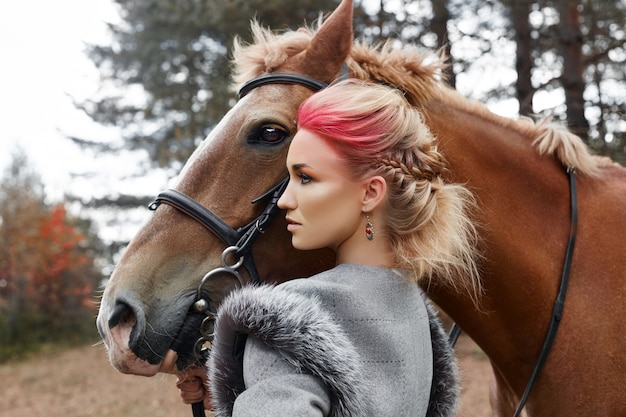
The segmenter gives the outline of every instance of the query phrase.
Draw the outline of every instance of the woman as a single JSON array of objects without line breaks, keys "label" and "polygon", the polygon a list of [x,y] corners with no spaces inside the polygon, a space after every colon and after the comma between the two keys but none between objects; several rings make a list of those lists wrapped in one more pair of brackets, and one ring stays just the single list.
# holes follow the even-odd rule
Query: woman
[{"label": "woman", "polygon": [[[235,292],[221,305],[209,367],[211,406],[217,416],[279,415],[292,416],[401,416],[454,415],[457,392],[455,368],[440,325],[418,285],[447,284],[476,297],[479,291],[474,249],[476,235],[466,213],[472,197],[463,186],[443,183],[442,174],[446,164],[420,114],[409,106],[400,92],[391,88],[349,80],[338,83],[310,97],[300,107],[297,118],[298,130],[290,146],[286,162],[290,181],[278,204],[285,211],[294,247],[303,250],[330,248],[336,252],[337,267],[306,279],[293,280],[275,287],[247,287]],[[203,386],[191,372],[177,382],[185,402],[194,402],[205,397]]]}]

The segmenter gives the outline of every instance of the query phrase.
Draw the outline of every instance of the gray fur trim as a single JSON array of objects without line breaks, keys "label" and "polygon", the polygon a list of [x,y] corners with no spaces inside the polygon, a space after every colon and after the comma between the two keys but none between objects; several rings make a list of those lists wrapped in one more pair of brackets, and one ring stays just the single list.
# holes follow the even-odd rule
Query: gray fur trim
[{"label": "gray fur trim", "polygon": [[235,399],[245,388],[243,381],[242,350],[236,348],[238,335],[252,334],[261,341],[277,350],[300,371],[319,377],[330,392],[332,405],[330,416],[337,417],[367,416],[368,402],[367,387],[361,370],[362,364],[360,357],[340,326],[336,325],[330,315],[322,308],[317,300],[282,288],[264,286],[247,286],[233,292],[224,300],[219,310],[215,328],[215,336],[209,361],[209,380],[216,417],[231,416]]},{"label": "gray fur trim", "polygon": [[431,340],[433,347],[433,378],[429,403],[426,417],[452,417],[456,414],[457,408],[457,400],[460,394],[458,371],[454,352],[448,341],[448,337],[444,330],[437,313],[431,302],[423,295],[429,318],[431,336]]}]

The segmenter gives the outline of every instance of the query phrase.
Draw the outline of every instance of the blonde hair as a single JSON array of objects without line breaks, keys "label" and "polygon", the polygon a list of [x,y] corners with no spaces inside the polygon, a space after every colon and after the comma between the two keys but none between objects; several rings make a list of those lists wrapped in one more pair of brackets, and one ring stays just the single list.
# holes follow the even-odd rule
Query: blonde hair
[{"label": "blonde hair", "polygon": [[398,266],[414,273],[414,279],[421,283],[442,283],[461,291],[467,291],[475,300],[480,292],[477,262],[477,233],[468,214],[474,203],[473,195],[463,185],[446,183],[442,177],[446,167],[446,161],[435,145],[435,139],[424,122],[421,113],[410,106],[402,94],[396,89],[355,80],[346,80],[335,84],[313,95],[301,104],[298,114],[298,127],[319,134],[332,146],[345,161],[357,180],[378,174],[387,181],[387,196],[384,203],[386,237],[390,243]]}]

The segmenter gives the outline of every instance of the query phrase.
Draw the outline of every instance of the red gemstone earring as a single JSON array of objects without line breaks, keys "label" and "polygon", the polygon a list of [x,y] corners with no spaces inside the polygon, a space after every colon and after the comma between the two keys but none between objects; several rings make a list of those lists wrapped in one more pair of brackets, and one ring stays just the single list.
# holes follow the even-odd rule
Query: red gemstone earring
[{"label": "red gemstone earring", "polygon": [[368,240],[373,240],[374,236],[374,229],[369,217],[369,215],[366,215],[366,219],[365,234]]}]

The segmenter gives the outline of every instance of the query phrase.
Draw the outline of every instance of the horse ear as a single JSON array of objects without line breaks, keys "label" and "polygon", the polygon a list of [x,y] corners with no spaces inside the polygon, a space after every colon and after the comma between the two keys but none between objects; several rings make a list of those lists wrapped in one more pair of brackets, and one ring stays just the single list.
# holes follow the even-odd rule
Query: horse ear
[{"label": "horse ear", "polygon": [[312,75],[323,81],[330,82],[336,77],[350,52],[353,41],[353,0],[343,0],[335,10],[322,25],[316,33],[310,43],[303,57],[300,67],[304,73],[316,72]]}]

